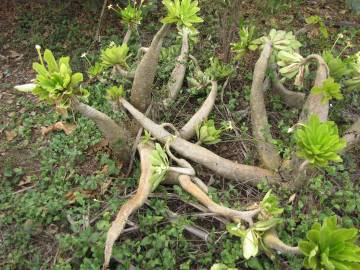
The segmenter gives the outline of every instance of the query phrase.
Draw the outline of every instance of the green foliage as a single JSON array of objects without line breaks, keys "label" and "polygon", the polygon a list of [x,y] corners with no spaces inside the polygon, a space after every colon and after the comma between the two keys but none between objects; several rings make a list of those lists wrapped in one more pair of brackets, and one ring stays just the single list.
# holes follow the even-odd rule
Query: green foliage
[{"label": "green foliage", "polygon": [[323,58],[327,64],[329,68],[330,72],[330,76],[334,78],[338,82],[342,80],[345,76],[349,75],[352,71],[351,68],[348,63],[344,61],[339,57],[334,57],[331,51],[324,51],[322,55]]},{"label": "green foliage", "polygon": [[44,57],[41,56],[40,48],[36,47],[39,55],[40,63],[37,62],[33,63],[33,68],[37,73],[35,82],[36,86],[32,91],[32,93],[39,97],[40,100],[44,100],[61,108],[66,108],[70,105],[71,97],[76,96],[88,97],[89,92],[79,86],[83,80],[83,76],[82,73],[73,73],[70,66],[70,57],[62,57],[57,61],[50,50],[46,49],[44,53]]},{"label": "green foliage", "polygon": [[128,44],[123,44],[118,46],[116,45],[110,46],[101,52],[101,63],[104,68],[108,68],[113,66],[116,65],[120,65],[121,67],[128,68],[128,66],[126,62],[129,56],[128,55],[129,49],[127,45]]},{"label": "green foliage", "polygon": [[333,78],[329,76],[323,83],[322,87],[318,87],[314,86],[311,90],[312,93],[317,94],[322,94],[322,98],[321,102],[325,103],[332,99],[336,99],[339,100],[343,99],[343,96],[341,92],[341,85],[335,82]]},{"label": "green foliage", "polygon": [[353,77],[345,81],[344,82],[348,90],[360,90],[360,51],[353,56],[351,58],[352,62],[350,64],[352,68],[352,72],[351,75]]},{"label": "green foliage", "polygon": [[163,0],[163,4],[164,4],[168,12],[167,16],[161,20],[162,23],[167,24],[175,23],[180,27],[184,26],[188,28],[193,29],[193,23],[200,23],[204,20],[197,15],[200,9],[197,1],[189,0]]},{"label": "green foliage", "polygon": [[260,207],[262,211],[265,215],[266,216],[272,217],[276,217],[282,214],[284,209],[279,207],[279,203],[278,198],[276,195],[272,194],[272,190],[269,190],[266,194],[263,199],[260,203]]},{"label": "green foliage", "polygon": [[224,264],[220,263],[216,263],[218,264],[214,264],[210,269],[211,270],[237,270],[236,268],[232,268],[228,267]]},{"label": "green foliage", "polygon": [[305,22],[310,25],[319,25],[319,29],[322,34],[324,38],[328,38],[329,37],[329,33],[321,17],[319,16],[310,16],[306,18],[305,17]]},{"label": "green foliage", "polygon": [[335,215],[324,220],[323,225],[315,223],[307,234],[307,240],[303,240],[299,242],[299,248],[305,256],[304,262],[304,266],[309,269],[318,270],[355,270],[360,269],[360,247],[356,244],[358,231],[354,228],[347,229],[339,227],[337,224],[337,219]]},{"label": "green foliage", "polygon": [[210,64],[211,64],[210,68],[205,71],[205,73],[209,75],[209,77],[210,77],[215,80],[221,80],[231,76],[235,73],[234,67],[232,65],[223,63],[216,57],[210,59]]},{"label": "green foliage", "polygon": [[236,59],[238,60],[245,55],[248,50],[256,50],[257,46],[251,45],[252,40],[253,42],[253,37],[255,29],[255,26],[247,27],[244,26],[240,28],[238,34],[240,39],[241,40],[236,43],[231,44],[232,52],[233,50],[236,54]]},{"label": "green foliage", "polygon": [[291,32],[287,32],[282,30],[271,29],[268,36],[264,36],[260,38],[253,41],[252,40],[251,47],[253,49],[258,48],[258,47],[262,48],[266,43],[270,41],[272,44],[274,50],[279,51],[284,51],[291,52],[295,51],[301,47],[302,46],[300,42],[296,40],[296,39],[295,35]]},{"label": "green foliage", "polygon": [[342,162],[342,160],[338,153],[340,151],[346,146],[346,141],[340,138],[339,136],[337,127],[335,123],[331,121],[327,121],[322,123],[317,115],[312,115],[308,123],[296,130],[295,134],[295,138],[297,146],[297,153],[299,157],[304,158],[309,161],[310,164],[317,166],[327,166],[329,161]]},{"label": "green foliage", "polygon": [[98,76],[103,70],[103,67],[101,63],[100,62],[96,62],[95,64],[90,66],[87,71],[88,74],[90,78],[94,78]]},{"label": "green foliage", "polygon": [[215,144],[221,141],[220,137],[222,132],[226,130],[231,129],[231,124],[227,123],[226,124],[222,124],[222,126],[220,129],[216,129],[214,120],[210,119],[210,120],[205,121],[200,125],[197,127],[196,132],[197,138],[200,143],[209,145],[214,144]]},{"label": "green foliage", "polygon": [[120,7],[116,7],[116,8],[111,7],[120,18],[123,24],[129,25],[129,26],[133,27],[140,24],[142,19],[142,10],[134,5],[128,4],[125,8],[121,9]]},{"label": "green foliage", "polygon": [[117,101],[120,97],[123,97],[125,93],[124,89],[122,85],[118,86],[113,86],[109,88],[108,87],[107,94],[106,98],[113,101]]},{"label": "green foliage", "polygon": [[303,65],[304,59],[300,54],[299,54],[295,52],[284,51],[280,51],[277,55],[277,60],[278,60],[277,64],[281,67],[279,71],[281,75],[285,77],[286,78],[291,79],[297,75],[296,79],[295,80],[295,85],[301,85],[303,80],[304,76],[308,69],[307,65]]},{"label": "green foliage", "polygon": [[169,161],[167,156],[160,144],[156,143],[155,145],[155,149],[152,151],[150,159],[151,161],[151,169],[152,175],[150,180],[152,187],[152,191],[154,191],[160,183],[164,180],[169,167]]}]

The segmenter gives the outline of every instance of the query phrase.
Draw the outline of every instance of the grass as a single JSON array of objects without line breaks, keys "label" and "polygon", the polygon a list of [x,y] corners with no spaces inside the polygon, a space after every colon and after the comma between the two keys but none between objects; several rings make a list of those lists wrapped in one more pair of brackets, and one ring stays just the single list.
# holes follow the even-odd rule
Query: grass
[{"label": "grass", "polygon": [[[130,177],[125,177],[119,161],[112,159],[110,151],[106,146],[101,146],[101,135],[92,122],[78,115],[65,117],[58,116],[51,107],[38,103],[33,97],[13,93],[10,86],[24,80],[16,77],[17,64],[6,67],[16,74],[8,78],[0,93],[6,102],[0,109],[0,131],[16,131],[17,137],[8,141],[1,133],[0,150],[0,269],[99,269],[102,263],[105,235],[118,208],[135,189],[139,172],[138,163]],[[280,256],[278,261],[272,262],[265,256],[245,262],[242,256],[241,242],[228,234],[223,226],[211,217],[201,218],[195,215],[196,210],[187,204],[193,200],[179,188],[175,187],[160,187],[149,200],[149,205],[142,208],[131,219],[139,228],[121,236],[114,250],[113,269],[128,269],[131,264],[138,269],[192,269],[205,270],[217,262],[241,269],[280,269],[286,260],[292,269],[300,269],[302,259]],[[91,0],[83,3],[35,3],[31,7],[18,5],[14,10],[15,22],[11,27],[14,33],[9,44],[9,48],[26,53],[23,67],[35,59],[34,44],[40,44],[51,49],[57,53],[71,55],[76,69],[86,69],[86,64],[79,58],[83,51],[89,52],[89,58],[95,61],[98,54],[97,46],[91,46],[97,23],[99,8],[92,8]],[[285,210],[285,222],[282,226],[281,236],[288,244],[296,244],[315,221],[321,221],[327,216],[333,214],[339,215],[344,226],[359,227],[360,196],[358,183],[360,162],[357,156],[358,152],[346,156],[343,164],[330,167],[317,176],[311,179],[308,186],[296,194],[292,202],[288,202],[293,194],[286,190],[276,191]],[[248,106],[254,55],[250,54],[238,64],[238,77],[233,79],[225,91],[224,102],[213,115],[217,122],[224,120],[226,105],[240,130],[240,138],[231,133],[225,134],[223,142],[210,148],[225,157],[254,165],[256,161],[248,114],[243,118],[238,112]],[[240,207],[259,200],[270,187],[261,185],[257,189],[226,182],[214,176],[217,181],[210,188],[213,199],[229,206]],[[298,116],[298,111],[286,109],[275,96],[268,101],[269,118],[277,138],[282,138],[277,143],[282,153],[287,153],[291,144],[287,130]],[[203,25],[200,31],[200,43],[194,45],[195,53],[201,54],[200,62],[204,67],[214,51],[221,57],[221,49],[216,27]],[[180,111],[171,110],[164,113],[164,119],[176,118],[179,123],[190,117],[187,108],[192,112],[206,93],[192,94],[185,90],[179,102],[185,107]],[[91,94],[90,104],[118,119],[104,98],[104,93],[112,81],[104,80],[87,87]],[[332,109],[331,118],[343,124],[343,111],[360,114],[358,93],[351,93],[342,101],[337,101]],[[290,25],[283,25],[277,16],[287,13],[297,13],[280,1],[276,3],[272,12],[264,14],[266,21],[288,29],[298,28],[299,21],[293,20]],[[100,47],[108,44],[110,40],[119,41],[121,36],[117,19],[109,13],[101,33],[104,37]],[[174,46],[164,51],[155,86],[160,90],[173,65]],[[69,136],[58,131],[42,137],[40,128],[61,120],[76,123],[76,131]],[[186,224],[195,224],[204,227],[209,233],[212,243],[206,243],[183,231]],[[321,51],[332,46],[320,36],[310,39],[303,35],[300,40],[305,42],[307,52]],[[257,25],[259,32],[266,32],[272,25],[263,25],[256,4],[247,4],[243,7]],[[148,21],[141,26],[141,37],[145,44],[155,29],[155,19],[148,15]],[[353,29],[340,29],[330,28],[332,41],[339,32],[345,33],[355,46],[358,35]],[[182,215],[176,223],[170,223],[167,218],[167,208]],[[206,21],[216,21],[210,7],[202,11]],[[206,181],[212,177],[208,171],[200,170],[201,177]],[[359,47],[353,47],[346,52],[357,51]],[[154,4],[150,11],[157,10]]]}]

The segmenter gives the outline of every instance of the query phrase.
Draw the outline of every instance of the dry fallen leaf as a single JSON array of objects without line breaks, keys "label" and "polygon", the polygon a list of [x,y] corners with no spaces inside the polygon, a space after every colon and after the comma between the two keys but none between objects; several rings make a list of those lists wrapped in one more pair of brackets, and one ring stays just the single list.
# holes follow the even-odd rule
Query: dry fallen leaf
[{"label": "dry fallen leaf", "polygon": [[5,131],[6,140],[9,141],[9,142],[14,140],[14,139],[17,135],[17,133],[13,130],[9,131]]},{"label": "dry fallen leaf", "polygon": [[76,192],[81,194],[82,197],[87,198],[95,197],[96,193],[97,193],[96,190],[82,190],[78,188],[74,188],[65,195],[66,198],[69,202],[69,204],[74,204],[76,201],[76,196],[75,194]]},{"label": "dry fallen leaf", "polygon": [[60,121],[48,127],[41,127],[41,133],[42,135],[46,135],[51,132],[54,131],[64,131],[66,135],[68,135],[72,133],[76,128],[76,126],[75,124],[71,124],[65,123],[61,121]]},{"label": "dry fallen leaf", "polygon": [[19,181],[18,187],[21,187],[29,184],[32,183],[31,178],[31,176],[25,176],[25,178],[24,176],[20,182]]},{"label": "dry fallen leaf", "polygon": [[288,203],[292,203],[295,199],[296,197],[296,193],[295,193],[291,195],[288,201]]}]

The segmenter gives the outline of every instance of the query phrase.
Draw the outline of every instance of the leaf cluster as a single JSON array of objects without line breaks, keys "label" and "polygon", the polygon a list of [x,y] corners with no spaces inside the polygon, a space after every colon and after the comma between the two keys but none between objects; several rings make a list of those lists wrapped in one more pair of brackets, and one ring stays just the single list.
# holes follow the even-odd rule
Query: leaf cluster
[{"label": "leaf cluster", "polygon": [[129,49],[127,45],[128,44],[123,44],[118,46],[116,45],[110,46],[105,49],[101,52],[101,64],[104,68],[108,68],[113,66],[115,65],[119,65],[124,68],[128,68],[128,66],[126,62],[129,56],[128,55]]},{"label": "leaf cluster", "polygon": [[232,51],[236,53],[236,60],[238,60],[245,55],[248,50],[255,50],[257,49],[257,45],[253,45],[250,43],[254,40],[253,39],[255,28],[254,26],[247,27],[249,26],[244,26],[239,29],[238,34],[240,39],[238,42],[234,43],[231,44]]},{"label": "leaf cluster", "polygon": [[259,47],[262,48],[266,43],[270,41],[271,42],[274,49],[274,50],[279,51],[285,51],[292,52],[297,50],[302,46],[300,42],[296,40],[296,39],[295,35],[291,32],[292,31],[288,32],[281,30],[271,29],[268,36],[264,36],[260,38],[253,41],[252,42],[252,48],[255,49]]},{"label": "leaf cluster", "polygon": [[115,12],[120,18],[123,24],[129,25],[129,26],[133,27],[140,24],[142,19],[142,10],[139,8],[130,4],[129,4],[124,8],[122,9],[118,7],[113,9]]},{"label": "leaf cluster", "polygon": [[167,172],[169,168],[169,161],[167,156],[160,144],[156,143],[155,148],[152,152],[150,157],[151,163],[151,171],[152,175],[150,180],[152,188],[153,192],[157,187],[165,178]]},{"label": "leaf cluster", "polygon": [[215,80],[221,80],[231,76],[235,73],[234,67],[232,65],[223,63],[216,57],[215,58],[211,58],[210,61],[211,66],[205,71],[209,76],[210,77]]},{"label": "leaf cluster", "polygon": [[220,137],[222,132],[224,131],[232,128],[230,124],[226,123],[228,124],[223,123],[221,128],[219,129],[218,130],[215,126],[214,120],[210,119],[210,120],[205,121],[200,125],[196,128],[196,132],[197,138],[199,143],[210,145],[215,144],[221,141]]},{"label": "leaf cluster", "polygon": [[113,101],[117,101],[120,97],[123,97],[125,93],[124,89],[122,85],[118,86],[113,86],[107,89],[107,93],[106,98]]},{"label": "leaf cluster", "polygon": [[315,223],[307,234],[306,239],[299,242],[299,248],[305,256],[304,265],[307,268],[315,270],[355,270],[360,269],[360,247],[356,244],[358,231],[354,228],[342,228],[338,226],[336,216],[333,216],[325,219],[322,225]]},{"label": "leaf cluster", "polygon": [[343,99],[343,96],[341,92],[341,86],[338,82],[337,84],[332,77],[330,77],[325,80],[324,81],[322,86],[320,87],[314,86],[311,91],[312,93],[317,94],[322,94],[322,98],[321,102],[325,103],[326,102],[332,99],[335,99],[339,100]]}]

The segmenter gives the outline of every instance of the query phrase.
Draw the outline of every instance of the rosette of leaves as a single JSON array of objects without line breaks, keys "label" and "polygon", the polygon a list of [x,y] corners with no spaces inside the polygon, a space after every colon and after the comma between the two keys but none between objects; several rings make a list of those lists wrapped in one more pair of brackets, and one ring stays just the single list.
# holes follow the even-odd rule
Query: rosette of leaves
[{"label": "rosette of leaves", "polygon": [[302,85],[304,80],[305,75],[308,71],[308,67],[304,62],[304,58],[299,54],[293,51],[280,51],[277,55],[277,63],[280,68],[279,71],[281,75],[288,79],[292,79],[296,76],[294,85]]},{"label": "rosette of leaves", "polygon": [[124,89],[122,85],[118,86],[113,86],[107,89],[107,91],[106,98],[113,101],[117,101],[120,97],[123,97],[125,93]]},{"label": "rosette of leaves", "polygon": [[130,4],[127,4],[129,5],[122,9],[120,7],[114,8],[113,9],[115,12],[120,18],[123,24],[129,25],[129,26],[133,27],[140,24],[142,19],[142,10],[139,8]]},{"label": "rosette of leaves", "polygon": [[197,67],[196,67],[192,75],[187,77],[187,81],[189,88],[193,88],[197,90],[199,90],[206,87],[207,86],[211,83],[211,79],[208,73],[206,72],[201,71],[201,69]]},{"label": "rosette of leaves", "polygon": [[227,266],[226,265],[221,263],[216,263],[218,264],[214,264],[210,269],[211,270],[238,270],[235,268],[231,268]]},{"label": "rosette of leaves", "polygon": [[198,143],[210,145],[215,144],[221,141],[220,137],[222,132],[223,132],[232,128],[230,123],[222,123],[221,129],[217,129],[215,126],[214,120],[210,119],[210,120],[205,121],[200,125],[197,127],[196,132]]},{"label": "rosette of leaves", "polygon": [[315,223],[307,234],[306,239],[299,242],[299,247],[305,258],[303,263],[306,268],[316,270],[356,270],[360,269],[360,248],[357,244],[357,238],[358,230],[354,228],[345,229],[339,226],[338,227],[336,215],[325,219],[322,225]]},{"label": "rosette of leaves", "polygon": [[123,44],[118,46],[116,45],[110,46],[101,52],[101,63],[104,68],[108,68],[113,66],[115,65],[119,65],[124,68],[128,68],[128,66],[126,62],[129,56],[128,55],[129,49],[127,45],[128,44]]},{"label": "rosette of leaves", "polygon": [[255,26],[247,27],[244,26],[240,28],[238,33],[239,35],[240,40],[236,43],[232,43],[231,45],[232,51],[236,53],[236,60],[238,60],[245,55],[248,50],[255,50],[257,49],[257,45],[250,44],[253,40],[254,30],[255,32]]},{"label": "rosette of leaves", "polygon": [[166,8],[168,13],[166,17],[161,20],[162,23],[167,24],[175,23],[180,28],[184,26],[191,29],[194,29],[193,24],[203,22],[203,19],[196,15],[200,9],[198,6],[198,1],[188,0],[163,0],[163,3]]},{"label": "rosette of leaves", "polygon": [[273,45],[273,49],[277,51],[286,51],[291,52],[296,51],[302,46],[300,42],[296,40],[296,39],[295,35],[291,32],[286,32],[282,30],[271,29],[268,36],[264,36],[251,42],[251,48],[253,49],[257,49],[258,47],[262,48],[264,44],[265,44],[270,41]]},{"label": "rosette of leaves", "polygon": [[71,97],[78,96],[86,97],[89,95],[88,91],[80,87],[80,85],[83,80],[83,73],[73,73],[70,64],[70,57],[61,57],[57,61],[50,50],[46,49],[43,56],[41,55],[40,48],[37,48],[40,62],[33,63],[33,68],[37,73],[34,87],[26,89],[25,90],[33,93],[41,100],[45,100],[51,104],[55,104],[58,109],[66,109],[70,106]]},{"label": "rosette of leaves", "polygon": [[247,229],[242,228],[240,224],[231,224],[231,223],[227,225],[227,231],[231,234],[238,237],[242,238],[243,255],[245,259],[249,259],[258,255],[260,249],[269,251],[263,242],[262,237],[264,233],[274,228],[278,225],[282,223],[282,219],[278,218],[269,218],[269,219],[256,222],[253,226]]},{"label": "rosette of leaves", "polygon": [[320,87],[314,86],[311,91],[312,93],[317,94],[322,94],[322,98],[321,102],[325,103],[326,102],[332,99],[336,99],[339,100],[343,99],[343,96],[340,89],[341,89],[341,85],[335,82],[333,78],[331,77],[330,77],[325,80],[324,81],[322,86]]},{"label": "rosette of leaves", "polygon": [[266,194],[263,199],[260,203],[261,212],[262,216],[269,217],[276,217],[280,216],[283,212],[284,209],[279,207],[279,201],[277,196],[273,194],[271,188]]},{"label": "rosette of leaves", "polygon": [[334,78],[335,80],[339,82],[340,81],[345,77],[351,74],[352,70],[351,66],[349,65],[348,61],[344,61],[339,57],[334,57],[334,56],[331,51],[324,51],[322,55],[322,56],[329,68],[330,72],[330,76]]},{"label": "rosette of leaves", "polygon": [[297,155],[302,158],[306,159],[309,163],[315,166],[327,166],[330,161],[338,162],[342,161],[341,157],[337,154],[346,146],[346,141],[339,137],[338,131],[337,127],[335,123],[331,121],[321,122],[317,115],[311,115],[308,123],[301,126],[295,133],[295,139],[297,146]]},{"label": "rosette of leaves", "polygon": [[98,76],[103,70],[103,67],[100,62],[96,62],[95,64],[90,66],[87,71],[88,74],[90,78],[94,78]]},{"label": "rosette of leaves", "polygon": [[167,156],[160,144],[156,143],[155,148],[152,152],[150,157],[151,165],[151,171],[152,175],[150,179],[151,184],[153,192],[157,187],[165,178],[167,172],[169,168],[169,161]]},{"label": "rosette of leaves", "polygon": [[211,58],[210,61],[211,66],[204,72],[210,77],[215,80],[220,80],[224,79],[233,75],[235,71],[233,66],[229,64],[222,63],[216,56],[215,58]]}]

